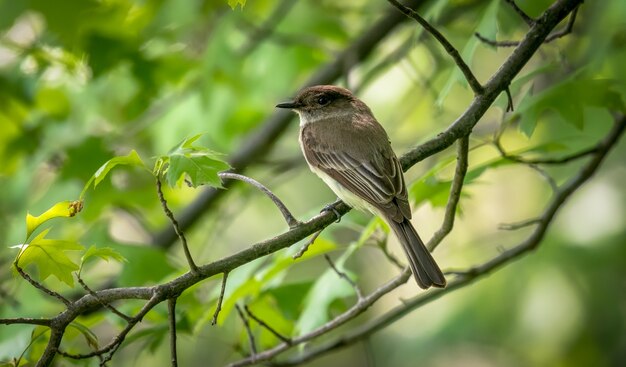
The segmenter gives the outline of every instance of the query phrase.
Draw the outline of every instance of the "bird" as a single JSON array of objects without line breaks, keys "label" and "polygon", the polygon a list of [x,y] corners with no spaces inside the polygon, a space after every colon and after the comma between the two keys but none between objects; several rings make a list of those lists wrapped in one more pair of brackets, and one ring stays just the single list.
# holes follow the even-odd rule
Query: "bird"
[{"label": "bird", "polygon": [[384,219],[397,237],[409,261],[410,268],[419,287],[423,289],[446,286],[446,280],[441,270],[419,236],[411,222],[412,213],[408,199],[407,188],[400,163],[392,148],[388,135],[368,106],[347,89],[331,85],[317,85],[305,88],[299,92],[293,100],[277,104],[276,108],[289,109],[299,114],[300,125],[299,142],[305,159],[311,171],[321,178],[340,199],[352,208],[370,212]]}]

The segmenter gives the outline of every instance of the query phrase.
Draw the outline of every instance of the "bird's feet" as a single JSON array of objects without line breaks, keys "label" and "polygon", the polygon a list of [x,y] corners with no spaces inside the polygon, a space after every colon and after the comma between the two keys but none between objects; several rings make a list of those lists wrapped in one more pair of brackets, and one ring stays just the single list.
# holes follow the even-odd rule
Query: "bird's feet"
[{"label": "bird's feet", "polygon": [[325,206],[324,207],[321,211],[321,213],[328,212],[330,212],[329,211],[334,213],[337,219],[335,222],[335,223],[339,223],[341,220],[341,215],[338,211],[335,206],[342,202],[340,199],[336,199],[338,200],[334,202]]}]

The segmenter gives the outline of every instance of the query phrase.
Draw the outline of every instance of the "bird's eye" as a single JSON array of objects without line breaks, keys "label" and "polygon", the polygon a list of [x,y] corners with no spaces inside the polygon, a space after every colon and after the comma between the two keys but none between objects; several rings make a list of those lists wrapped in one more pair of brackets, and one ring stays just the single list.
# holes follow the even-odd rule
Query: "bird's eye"
[{"label": "bird's eye", "polygon": [[320,96],[319,98],[318,96],[317,103],[322,106],[323,106],[329,103],[330,101],[330,99],[328,97],[324,96]]}]

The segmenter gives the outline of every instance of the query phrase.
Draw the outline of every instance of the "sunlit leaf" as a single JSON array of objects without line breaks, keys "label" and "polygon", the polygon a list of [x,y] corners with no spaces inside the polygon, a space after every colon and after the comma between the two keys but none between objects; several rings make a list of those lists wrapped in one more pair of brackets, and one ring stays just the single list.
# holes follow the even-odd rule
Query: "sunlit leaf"
[{"label": "sunlit leaf", "polygon": [[82,202],[78,201],[63,201],[55,204],[49,209],[39,216],[34,216],[27,212],[26,221],[27,229],[26,238],[29,238],[32,233],[43,223],[51,219],[61,217],[72,217],[78,213],[82,208]]},{"label": "sunlit leaf", "polygon": [[50,229],[46,229],[39,234],[29,243],[18,246],[20,249],[17,259],[18,265],[23,268],[33,263],[39,270],[39,276],[41,280],[45,280],[51,275],[70,286],[74,284],[72,273],[80,267],[66,255],[66,251],[73,251],[84,250],[83,246],[73,241],[50,239],[45,238]]}]

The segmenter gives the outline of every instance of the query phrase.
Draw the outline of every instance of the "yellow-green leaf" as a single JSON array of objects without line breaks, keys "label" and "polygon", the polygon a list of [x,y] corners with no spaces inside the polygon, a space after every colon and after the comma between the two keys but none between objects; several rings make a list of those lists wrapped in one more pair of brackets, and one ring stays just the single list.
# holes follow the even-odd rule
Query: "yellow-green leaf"
[{"label": "yellow-green leaf", "polygon": [[27,212],[26,220],[27,230],[26,238],[28,239],[33,232],[43,223],[51,219],[59,217],[72,217],[82,210],[82,201],[63,201],[56,204],[39,216],[34,216]]},{"label": "yellow-green leaf", "polygon": [[20,249],[16,262],[19,266],[23,268],[33,263],[39,270],[39,279],[44,280],[51,275],[70,286],[74,286],[72,272],[78,270],[79,266],[68,257],[64,252],[83,250],[83,246],[73,241],[50,239],[45,238],[49,231],[48,228],[38,235],[29,243],[18,246]]}]

